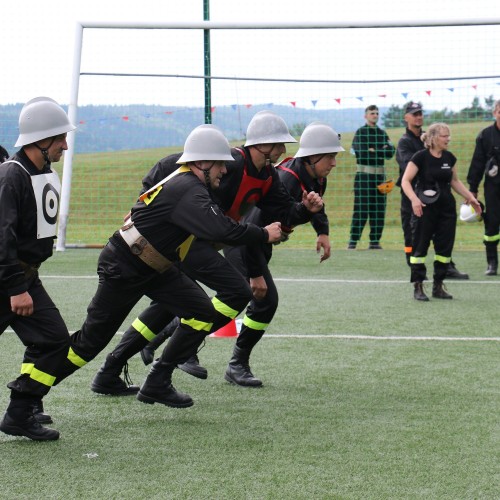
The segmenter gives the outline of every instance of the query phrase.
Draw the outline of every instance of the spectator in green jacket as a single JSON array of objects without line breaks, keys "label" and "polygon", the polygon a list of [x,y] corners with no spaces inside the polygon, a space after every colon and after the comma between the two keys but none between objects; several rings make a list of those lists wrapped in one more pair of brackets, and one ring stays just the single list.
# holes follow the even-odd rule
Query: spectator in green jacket
[{"label": "spectator in green jacket", "polygon": [[370,227],[369,242],[369,249],[382,249],[380,242],[384,226],[387,197],[387,193],[379,191],[378,186],[385,181],[385,160],[392,158],[395,153],[395,149],[386,132],[377,126],[379,111],[377,105],[370,105],[365,110],[365,116],[366,124],[357,130],[353,139],[352,150],[356,157],[357,167],[354,184],[354,205],[348,249],[355,249],[368,220]]}]

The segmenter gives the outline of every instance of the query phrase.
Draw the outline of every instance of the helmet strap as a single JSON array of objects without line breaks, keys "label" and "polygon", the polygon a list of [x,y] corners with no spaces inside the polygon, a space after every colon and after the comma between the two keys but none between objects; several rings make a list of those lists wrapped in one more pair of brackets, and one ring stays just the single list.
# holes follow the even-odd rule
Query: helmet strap
[{"label": "helmet strap", "polygon": [[312,173],[314,178],[317,179],[318,177],[316,173],[315,168],[316,164],[320,162],[323,158],[326,155],[322,154],[316,162],[312,162],[309,155],[309,157],[307,157],[306,164],[310,166],[311,170]]},{"label": "helmet strap", "polygon": [[271,151],[267,153],[265,152],[256,145],[252,146],[261,154],[265,157],[265,167],[267,168],[271,166],[270,152],[272,151],[274,147],[274,145],[271,149]]},{"label": "helmet strap", "polygon": [[205,183],[207,188],[211,193],[211,188],[210,175],[209,173],[213,166],[215,165],[216,161],[214,160],[210,165],[208,168],[204,169],[197,165],[197,162],[193,162],[194,167],[203,172]]},{"label": "helmet strap", "polygon": [[52,139],[50,143],[47,147],[43,148],[42,148],[36,143],[34,143],[34,146],[41,152],[43,157],[45,161],[45,167],[51,164],[51,162],[48,154],[48,150],[53,144],[55,140],[55,137],[52,137]]}]

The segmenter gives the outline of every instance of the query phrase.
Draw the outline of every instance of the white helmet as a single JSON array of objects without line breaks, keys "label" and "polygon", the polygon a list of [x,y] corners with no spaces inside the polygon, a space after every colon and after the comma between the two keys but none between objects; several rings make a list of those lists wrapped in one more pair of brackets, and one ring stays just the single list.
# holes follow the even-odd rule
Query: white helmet
[{"label": "white helmet", "polygon": [[235,161],[231,154],[231,148],[227,139],[219,128],[214,125],[208,124],[197,126],[189,135],[185,142],[183,155],[178,159],[176,163],[184,163],[198,161]]},{"label": "white helmet", "polygon": [[20,134],[14,147],[19,147],[34,143],[42,140],[75,130],[75,126],[71,124],[66,113],[56,101],[48,97],[37,97],[27,102],[22,109],[19,118],[19,130]]},{"label": "white helmet", "polygon": [[317,121],[308,125],[304,130],[301,136],[299,149],[295,155],[296,158],[309,156],[317,154],[327,154],[345,151],[340,142],[340,136],[334,129],[324,122]]},{"label": "white helmet", "polygon": [[287,126],[284,120],[276,114],[270,111],[264,110],[255,114],[251,120],[247,128],[245,146],[250,146],[260,144],[289,143],[293,143],[298,142],[290,134]]},{"label": "white helmet", "polygon": [[482,220],[482,218],[481,214],[478,214],[470,204],[462,203],[460,207],[460,220],[464,222],[477,222]]}]

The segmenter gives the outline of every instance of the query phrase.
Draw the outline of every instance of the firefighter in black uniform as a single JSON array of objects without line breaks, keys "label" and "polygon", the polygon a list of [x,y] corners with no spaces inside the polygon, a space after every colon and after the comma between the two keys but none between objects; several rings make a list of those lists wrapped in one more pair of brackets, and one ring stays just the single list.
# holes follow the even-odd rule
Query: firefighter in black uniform
[{"label": "firefighter in black uniform", "polygon": [[60,187],[59,177],[51,168],[51,163],[59,161],[67,147],[66,134],[75,129],[62,108],[50,98],[40,97],[30,100],[22,109],[19,119],[19,137],[15,145],[22,148],[3,164],[0,169],[0,333],[10,325],[26,347],[20,376],[7,385],[11,390],[10,404],[0,424],[0,430],[7,434],[27,437],[33,440],[56,440],[60,436],[58,431],[44,427],[41,423],[52,423],[50,416],[43,412],[42,398],[48,393],[55,381],[56,369],[67,356],[69,345],[69,333],[61,315],[39,279],[38,270],[41,264],[52,255],[55,235]]},{"label": "firefighter in black uniform", "polygon": [[[276,166],[280,179],[292,198],[298,201],[302,199],[304,192],[315,192],[323,196],[327,186],[327,177],[336,164],[336,157],[338,152],[344,151],[340,143],[340,136],[327,124],[320,122],[313,122],[305,128],[301,136],[299,149],[294,158],[286,158]],[[273,245],[264,243],[259,250],[248,246],[234,247],[226,250],[226,254],[233,262],[239,262],[247,276],[264,276],[268,292],[258,300],[252,300],[243,319],[243,325],[241,335],[247,332],[247,341],[250,345],[260,339],[271,322],[278,308],[278,293],[268,266],[272,256]],[[329,258],[331,254],[331,244],[329,238],[329,221],[324,207],[312,216],[311,222],[317,234],[316,251],[321,254],[320,263]],[[260,225],[269,219],[270,214],[256,207],[242,220]],[[238,369],[230,362],[224,378],[231,382],[239,383]],[[282,225],[282,242],[287,240],[294,228]],[[243,378],[239,385],[258,386],[260,381],[254,377],[248,381]]]},{"label": "firefighter in black uniform", "polygon": [[484,175],[484,187],[485,209],[484,219],[485,231],[483,242],[486,250],[487,268],[485,275],[490,276],[497,275],[498,265],[498,253],[497,249],[500,238],[500,124],[500,100],[497,100],[494,105],[493,114],[495,122],[481,131],[476,139],[476,144],[468,173],[467,180],[471,191],[476,197],[478,192],[481,181]]},{"label": "firefighter in black uniform", "polygon": [[[278,174],[272,165],[285,151],[284,142],[295,142],[282,118],[269,111],[261,111],[253,117],[247,129],[247,141],[244,147],[232,149],[232,155],[235,160],[227,165],[228,173],[223,177],[219,189],[214,192],[214,196],[225,213],[237,221],[255,205],[278,220],[294,225],[307,222],[314,212],[321,210],[322,202],[317,193],[312,192],[303,196],[303,200],[299,203],[292,199],[280,181]],[[209,272],[198,264],[200,260],[189,255],[181,264],[183,270],[191,277],[215,290],[217,294],[213,300],[218,316],[224,323],[215,322],[211,331],[215,331],[233,319],[245,308],[252,296],[247,296],[245,288],[236,289],[228,284],[221,273],[212,268]],[[165,329],[169,319],[154,301],[133,323],[110,356],[121,359],[124,364],[128,358],[123,353],[127,345],[139,342],[143,348],[152,337],[156,348],[171,332],[175,325]],[[241,385],[255,385],[254,378],[248,366],[248,357],[251,350],[246,343],[249,337],[256,343],[262,335],[258,332],[252,338],[252,330],[244,326],[237,343],[231,364],[240,366],[241,377],[236,380]],[[91,387],[95,392],[118,395],[132,391],[106,363],[95,376]],[[174,155],[160,161],[143,181],[146,188],[169,174],[172,164],[179,157]],[[187,363],[182,363],[179,367],[192,375],[202,378],[207,378],[207,371],[198,364],[197,356],[193,356]],[[253,294],[261,297],[265,295],[265,284],[257,283],[250,278]],[[228,263],[222,257],[216,264],[227,275]],[[206,242],[198,241],[195,252],[204,255]]]},{"label": "firefighter in black uniform", "polygon": [[429,301],[423,289],[423,284],[426,274],[425,260],[431,240],[434,242],[435,257],[432,296],[441,299],[453,299],[442,286],[446,275],[447,265],[450,261],[456,233],[456,202],[451,189],[465,198],[480,215],[481,208],[477,200],[458,178],[455,165],[457,159],[448,149],[450,138],[450,129],[445,123],[434,123],[424,135],[423,140],[426,149],[415,153],[405,170],[401,185],[411,202],[413,211],[412,228],[413,233],[411,263],[411,281],[414,285],[414,299],[422,301]]},{"label": "firefighter in black uniform", "polygon": [[[407,124],[405,133],[399,140],[396,153],[396,159],[398,163],[400,174],[396,184],[397,186],[401,186],[401,181],[405,170],[408,163],[416,152],[425,148],[421,138],[423,132],[422,128],[424,119],[422,105],[417,102],[410,101],[405,106],[405,112],[404,119]],[[410,265],[410,260],[412,248],[412,235],[411,230],[412,206],[410,201],[401,188],[401,206],[400,210],[402,229],[403,229],[405,252],[407,264]],[[451,279],[469,279],[468,274],[460,272],[452,260],[448,265],[446,274],[446,278]]]},{"label": "firefighter in black uniform", "polygon": [[[93,359],[109,342],[135,304],[145,295],[161,305],[171,321],[175,316],[182,318],[162,356],[154,365],[138,396],[140,400],[149,403],[157,402],[174,407],[190,407],[194,403],[188,395],[177,392],[170,382],[175,367],[193,354],[210,331],[216,316],[215,308],[203,289],[175,266],[172,262],[184,260],[195,238],[220,241],[226,244],[245,244],[277,241],[281,234],[280,223],[276,222],[263,228],[250,224],[241,225],[223,214],[210,196],[210,192],[217,187],[226,171],[226,161],[232,161],[229,144],[220,130],[210,126],[200,126],[187,137],[183,155],[178,160],[179,168],[143,194],[131,210],[131,214],[121,229],[112,236],[100,256],[98,264],[99,287],[87,310],[87,317],[80,330],[71,335],[69,355],[57,375],[58,382]],[[120,359],[112,358],[107,360],[110,369],[120,373],[124,364]],[[132,343],[124,354],[127,358],[138,352],[142,347]],[[199,265],[209,264],[215,250],[205,255]]]}]

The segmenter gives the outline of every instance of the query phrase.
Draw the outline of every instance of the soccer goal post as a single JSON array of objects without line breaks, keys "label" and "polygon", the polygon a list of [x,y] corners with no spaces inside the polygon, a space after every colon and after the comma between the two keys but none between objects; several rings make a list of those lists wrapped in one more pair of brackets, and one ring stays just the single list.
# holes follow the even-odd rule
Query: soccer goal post
[{"label": "soccer goal post", "polygon": [[[460,177],[464,182],[476,134],[491,121],[492,100],[498,93],[500,82],[494,63],[500,56],[500,17],[475,19],[400,20],[396,22],[228,23],[209,21],[190,23],[116,23],[80,22],[76,24],[71,88],[68,109],[69,118],[79,128],[68,135],[68,150],[64,157],[57,245],[59,252],[69,246],[104,245],[135,201],[143,176],[163,156],[181,150],[186,136],[195,126],[207,121],[206,106],[210,102],[211,118],[235,144],[242,143],[248,121],[258,110],[272,108],[286,120],[293,135],[298,138],[304,127],[312,121],[325,121],[341,133],[345,152],[339,158],[338,167],[330,179],[325,206],[337,208],[330,218],[342,247],[346,243],[351,222],[353,198],[352,190],[356,161],[349,152],[355,130],[364,124],[364,107],[374,103],[381,109],[379,126],[386,130],[394,145],[405,130],[401,112],[409,99],[423,104],[427,121],[445,121],[451,125],[454,137],[451,149],[460,160]],[[401,246],[398,193],[388,194],[385,221],[387,243]],[[397,177],[398,167],[394,157],[386,162],[386,178]],[[212,67],[207,71],[203,39],[208,32],[211,38],[209,59]],[[476,234],[466,237],[475,241]],[[293,145],[287,154],[295,153]]]}]

